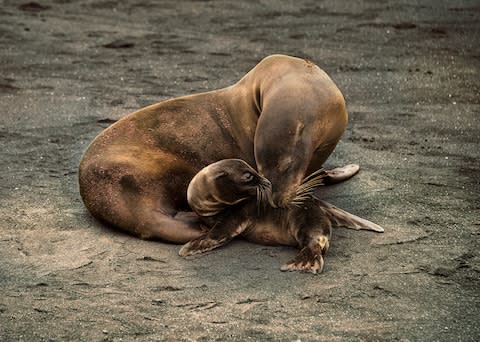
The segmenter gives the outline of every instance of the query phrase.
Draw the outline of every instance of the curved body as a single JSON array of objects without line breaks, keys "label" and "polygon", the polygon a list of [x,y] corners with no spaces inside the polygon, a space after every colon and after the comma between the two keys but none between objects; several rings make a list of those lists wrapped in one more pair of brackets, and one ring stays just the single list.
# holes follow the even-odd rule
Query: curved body
[{"label": "curved body", "polygon": [[200,169],[221,159],[238,158],[256,166],[260,174],[271,181],[274,202],[280,206],[287,202],[305,174],[321,167],[335,147],[347,124],[347,114],[343,96],[329,77],[311,62],[288,56],[274,55],[264,59],[235,85],[219,90],[167,100],[144,108],[128,115],[106,129],[90,144],[80,163],[79,177],[80,193],[86,206],[93,216],[114,226],[143,238],[155,238],[177,243],[184,243],[201,235],[198,218],[189,208],[186,196],[188,183]]}]

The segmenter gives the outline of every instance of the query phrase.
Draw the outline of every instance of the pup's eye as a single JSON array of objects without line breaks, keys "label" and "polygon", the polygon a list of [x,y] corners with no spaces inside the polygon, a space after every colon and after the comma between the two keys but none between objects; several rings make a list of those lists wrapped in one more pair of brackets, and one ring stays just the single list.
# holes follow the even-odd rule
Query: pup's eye
[{"label": "pup's eye", "polygon": [[249,182],[254,179],[252,178],[254,177],[252,173],[248,172],[245,172],[242,176],[242,182]]}]

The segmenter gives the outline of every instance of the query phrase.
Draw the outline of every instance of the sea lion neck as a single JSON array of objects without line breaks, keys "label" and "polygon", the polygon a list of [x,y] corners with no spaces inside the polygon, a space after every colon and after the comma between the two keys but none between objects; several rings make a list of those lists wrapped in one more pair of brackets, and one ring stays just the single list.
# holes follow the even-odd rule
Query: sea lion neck
[{"label": "sea lion neck", "polygon": [[[252,96],[253,90],[241,81],[230,87],[220,90],[222,98],[222,103],[227,113],[236,113],[228,116],[229,123],[228,130],[241,151],[240,157],[250,165],[254,166],[256,165],[253,146],[257,123],[260,112],[256,102]],[[223,116],[220,111],[219,116]]]}]

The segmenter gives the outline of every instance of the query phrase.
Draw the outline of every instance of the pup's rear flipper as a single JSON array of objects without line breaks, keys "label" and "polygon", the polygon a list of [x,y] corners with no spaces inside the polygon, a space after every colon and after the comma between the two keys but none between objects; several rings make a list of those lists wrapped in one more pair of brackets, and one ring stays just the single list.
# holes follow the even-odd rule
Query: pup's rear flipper
[{"label": "pup's rear flipper", "polygon": [[332,227],[341,227],[359,230],[369,230],[377,232],[384,232],[384,229],[380,226],[372,222],[347,212],[332,205],[324,201],[318,200],[318,204],[320,208],[324,211],[325,216],[330,220]]}]

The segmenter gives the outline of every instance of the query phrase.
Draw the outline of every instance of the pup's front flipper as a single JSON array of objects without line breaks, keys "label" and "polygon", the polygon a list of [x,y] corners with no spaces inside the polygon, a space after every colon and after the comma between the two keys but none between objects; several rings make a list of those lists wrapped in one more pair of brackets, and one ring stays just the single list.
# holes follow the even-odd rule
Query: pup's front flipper
[{"label": "pup's front flipper", "polygon": [[179,256],[185,257],[193,255],[207,252],[211,250],[222,246],[231,240],[234,237],[226,236],[216,238],[212,238],[207,234],[205,235],[190,241],[181,248],[179,252]]},{"label": "pup's front flipper", "polygon": [[291,231],[300,248],[300,251],[297,256],[285,264],[281,266],[281,271],[297,271],[310,272],[316,274],[322,272],[324,265],[324,257],[328,251],[331,234],[331,223],[328,217],[324,214],[324,210],[319,206],[316,199],[312,198],[304,203],[302,207],[292,208],[289,213],[289,231]]},{"label": "pup's front flipper", "polygon": [[297,256],[285,264],[280,267],[281,271],[298,271],[309,272],[314,274],[321,273],[323,269],[324,265],[324,261],[323,257],[327,251],[329,246],[329,240],[327,236],[322,235],[313,240],[306,246],[301,249]]},{"label": "pup's front flipper", "polygon": [[181,248],[178,254],[183,257],[204,253],[227,244],[230,241],[235,237],[243,232],[252,224],[250,220],[244,216],[241,212],[235,210],[229,211],[219,215],[218,219],[210,230],[205,234],[190,241]]}]

